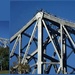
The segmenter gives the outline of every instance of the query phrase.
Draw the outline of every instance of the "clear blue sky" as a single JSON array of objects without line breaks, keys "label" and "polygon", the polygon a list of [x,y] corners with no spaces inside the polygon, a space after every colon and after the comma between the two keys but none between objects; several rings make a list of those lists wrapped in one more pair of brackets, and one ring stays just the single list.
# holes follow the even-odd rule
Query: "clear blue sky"
[{"label": "clear blue sky", "polygon": [[0,21],[0,37],[5,38],[7,38],[8,40],[9,36],[9,21]]},{"label": "clear blue sky", "polygon": [[5,38],[9,38],[9,25],[10,13],[10,9],[9,11],[10,7],[10,3],[9,0],[0,0],[0,37]]},{"label": "clear blue sky", "polygon": [[[22,0],[24,1],[18,0],[20,1],[15,1],[11,0],[10,7],[10,28],[9,26],[10,30],[10,37],[13,35],[27,23],[36,13],[37,12],[41,9],[42,9],[47,12],[50,13],[51,13],[61,18],[62,18],[66,19],[70,21],[70,20],[74,22],[75,22],[75,1],[45,1],[47,0],[43,1],[26,1]],[[72,67],[74,64],[74,68],[75,67],[74,63],[69,62],[71,65],[72,63]],[[69,59],[72,59],[73,55],[72,57]]]},{"label": "clear blue sky", "polygon": [[0,0],[0,21],[9,21],[10,17],[10,2],[9,1],[11,0]]}]

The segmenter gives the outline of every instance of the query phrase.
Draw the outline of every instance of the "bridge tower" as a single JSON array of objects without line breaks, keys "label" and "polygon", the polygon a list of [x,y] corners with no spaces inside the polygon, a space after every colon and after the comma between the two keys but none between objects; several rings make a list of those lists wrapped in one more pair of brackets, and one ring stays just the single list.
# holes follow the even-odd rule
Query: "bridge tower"
[{"label": "bridge tower", "polygon": [[[26,64],[27,63],[29,64],[31,69],[32,69],[30,73],[35,74],[35,73],[40,74],[48,74],[52,73],[53,75],[53,73],[58,74],[74,74],[75,72],[75,65],[73,66],[71,66],[73,61],[75,61],[74,58],[71,62],[70,60],[73,57],[75,57],[75,23],[70,22],[57,17],[54,15],[47,13],[43,11],[39,11],[26,25],[10,38],[10,44],[11,48],[10,57],[12,60],[14,56],[17,58],[19,57],[18,63]],[[71,57],[71,55],[72,55],[74,56]]]}]

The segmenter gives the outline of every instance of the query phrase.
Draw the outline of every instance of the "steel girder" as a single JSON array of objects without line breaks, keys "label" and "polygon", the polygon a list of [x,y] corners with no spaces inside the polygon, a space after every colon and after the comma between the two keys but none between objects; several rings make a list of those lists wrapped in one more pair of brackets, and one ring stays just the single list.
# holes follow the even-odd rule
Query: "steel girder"
[{"label": "steel girder", "polygon": [[[51,73],[52,70],[51,69],[54,69],[55,73],[60,74],[58,73],[62,74],[66,74],[75,73],[75,64],[74,67],[73,67],[69,65],[68,64],[68,58],[72,55],[70,54],[75,53],[75,41],[74,43],[75,39],[73,38],[75,35],[75,23],[70,22],[59,18],[55,16],[42,11],[39,12],[20,30],[14,35],[10,38],[10,44],[12,44],[13,43],[11,52],[10,53],[10,58],[14,59],[13,58],[13,56],[19,57],[18,63],[22,63],[23,64],[27,63],[29,64],[31,69],[32,69],[32,72],[29,73],[35,74],[33,73],[42,74],[47,74]],[[30,26],[35,26],[31,28],[33,28],[32,33],[27,33],[31,30],[27,31],[27,30],[32,27]],[[30,39],[29,40],[27,43],[26,40],[28,40],[23,38],[24,36]],[[71,51],[71,52],[68,53],[68,50],[70,47]],[[72,71],[70,73],[68,69],[69,67]],[[17,48],[18,42],[19,44],[18,48]],[[16,47],[18,50],[16,53]],[[34,48],[33,41],[35,45],[35,46]],[[23,46],[24,42],[26,45],[25,44],[23,48]],[[72,33],[73,37],[71,35]],[[12,42],[15,41],[15,43]],[[31,47],[32,45],[32,49]],[[53,52],[53,56],[52,54]],[[53,65],[53,68],[52,67]]]},{"label": "steel girder", "polygon": [[4,38],[0,38],[0,45],[5,48],[5,46],[6,48],[9,42],[9,40]]}]

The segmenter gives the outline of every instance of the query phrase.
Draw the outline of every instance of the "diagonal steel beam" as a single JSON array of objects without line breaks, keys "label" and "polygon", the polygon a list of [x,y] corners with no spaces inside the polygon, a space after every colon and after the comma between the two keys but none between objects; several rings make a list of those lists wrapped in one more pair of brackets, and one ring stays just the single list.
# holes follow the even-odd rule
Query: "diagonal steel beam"
[{"label": "diagonal steel beam", "polygon": [[65,26],[63,26],[64,29],[70,40],[74,47],[75,47],[75,44],[72,38],[69,34]]},{"label": "diagonal steel beam", "polygon": [[[31,35],[25,32],[24,34],[23,32],[24,35],[30,38],[31,36]],[[35,37],[32,38],[34,39],[32,40],[37,41],[37,38]]]},{"label": "diagonal steel beam", "polygon": [[17,45],[19,41],[19,35],[16,40],[14,45],[10,54],[10,57],[13,56],[14,53]]},{"label": "diagonal steel beam", "polygon": [[36,20],[36,16],[35,16],[25,25],[24,26],[24,27],[20,29],[17,33],[10,38],[10,42],[12,42],[18,35],[22,33],[30,27]]},{"label": "diagonal steel beam", "polygon": [[57,59],[53,58],[52,57],[45,54],[43,54],[44,57],[52,61],[53,62],[59,62]]},{"label": "diagonal steel beam", "polygon": [[49,38],[50,38],[54,48],[57,54],[59,59],[60,59],[60,56],[54,43],[49,32],[47,27],[43,19],[42,21],[43,23],[49,36]]},{"label": "diagonal steel beam", "polygon": [[25,63],[24,64],[26,63],[26,58],[31,44],[33,40],[33,37],[36,31],[37,25],[37,21],[36,23],[33,30],[31,37],[28,44],[23,58],[21,63]]}]

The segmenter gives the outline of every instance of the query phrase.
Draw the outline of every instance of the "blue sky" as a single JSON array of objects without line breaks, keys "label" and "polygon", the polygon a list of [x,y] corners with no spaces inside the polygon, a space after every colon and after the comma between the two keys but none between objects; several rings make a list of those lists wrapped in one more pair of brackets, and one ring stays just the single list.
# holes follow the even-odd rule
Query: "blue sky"
[{"label": "blue sky", "polygon": [[[26,1],[22,0],[24,1],[18,0],[20,1],[15,1],[11,0],[10,5],[10,25],[9,29],[10,33],[10,38],[12,36],[20,29],[31,19],[32,19],[33,16],[41,9],[42,9],[47,12],[50,13],[51,13],[57,16],[58,17],[65,19],[70,21],[75,22],[75,1]],[[71,65],[72,63],[72,67],[74,65],[75,67],[74,63],[69,62]],[[73,55],[72,57],[69,59],[72,59]]]},{"label": "blue sky", "polygon": [[9,39],[9,21],[0,21],[0,37]]},{"label": "blue sky", "polygon": [[10,2],[9,1],[11,0],[0,0],[0,21],[9,21],[10,17]]},{"label": "blue sky", "polygon": [[10,13],[10,9],[9,11],[10,7],[10,3],[9,0],[0,0],[0,37],[5,38],[9,38],[9,25]]}]

